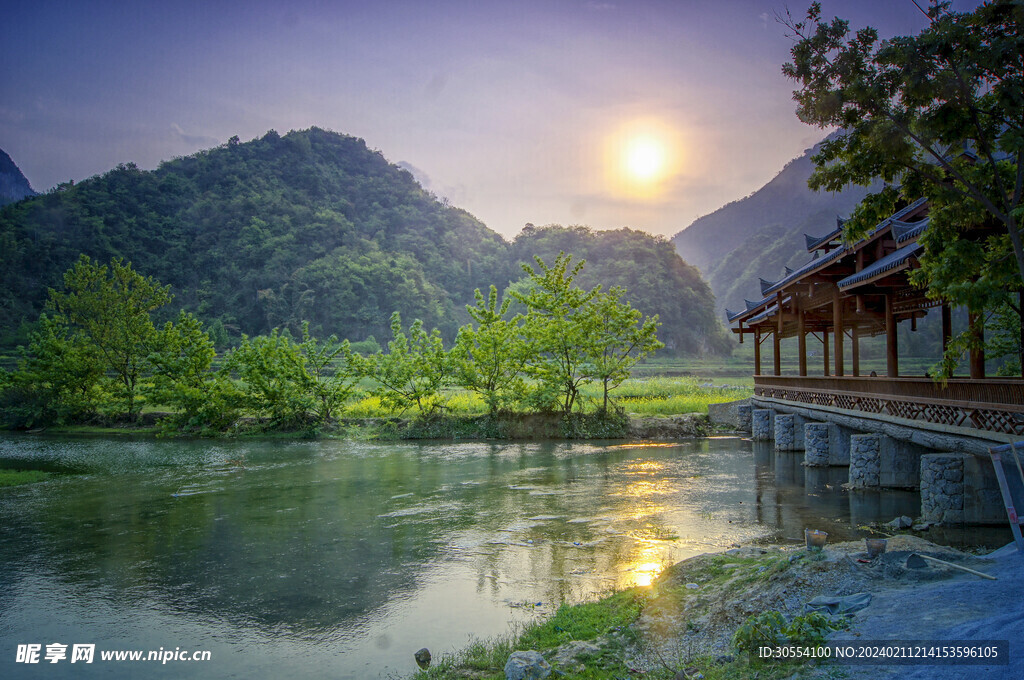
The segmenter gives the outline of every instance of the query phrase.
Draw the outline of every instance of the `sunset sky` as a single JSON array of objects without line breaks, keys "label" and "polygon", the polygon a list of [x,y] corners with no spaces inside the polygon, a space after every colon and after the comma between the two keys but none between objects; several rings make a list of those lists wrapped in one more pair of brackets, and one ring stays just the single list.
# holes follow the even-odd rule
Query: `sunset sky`
[{"label": "sunset sky", "polygon": [[[316,126],[361,137],[392,162],[407,164],[428,189],[467,210],[510,238],[526,223],[586,224],[598,229],[628,226],[671,236],[696,218],[758,189],[789,161],[826,134],[795,119],[791,83],[779,73],[792,43],[775,18],[787,5],[769,0],[553,0],[370,2],[42,2],[6,3],[0,31],[0,142],[39,192],[70,179],[78,181],[130,160],[149,170],[164,160],[221,144],[234,134],[247,141],[273,128],[279,132]],[[852,26],[874,25],[885,36],[919,31],[927,21],[911,0],[824,1],[824,14],[850,18]],[[789,4],[794,16],[803,16],[807,2]],[[959,0],[953,7],[964,10],[978,3]]]}]

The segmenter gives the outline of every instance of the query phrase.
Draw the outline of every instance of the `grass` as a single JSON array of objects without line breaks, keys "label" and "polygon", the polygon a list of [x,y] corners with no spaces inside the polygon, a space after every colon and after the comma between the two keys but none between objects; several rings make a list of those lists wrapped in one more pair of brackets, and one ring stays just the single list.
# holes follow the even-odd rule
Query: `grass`
[{"label": "grass", "polygon": [[0,469],[0,488],[40,482],[52,477],[52,473],[38,470],[12,470]]},{"label": "grass", "polygon": [[[701,556],[670,568],[651,587],[637,587],[614,593],[592,602],[561,606],[551,618],[524,626],[511,634],[487,640],[476,640],[458,652],[441,656],[431,668],[414,674],[415,680],[459,679],[504,680],[504,663],[513,651],[532,650],[540,652],[550,661],[554,650],[570,641],[584,641],[596,645],[600,651],[578,658],[571,666],[558,668],[551,676],[583,680],[610,680],[639,677],[655,680],[671,680],[684,668],[690,678],[699,673],[707,680],[777,680],[802,676],[815,668],[792,663],[772,664],[752,662],[746,654],[734,654],[725,658],[688,654],[681,645],[678,653],[664,659],[661,653],[649,652],[659,665],[641,673],[627,665],[628,648],[652,649],[632,626],[643,615],[650,620],[664,620],[682,610],[682,605],[687,602],[700,608],[706,597],[750,595],[764,588],[764,583],[793,567],[787,557],[773,554],[745,557],[721,554]],[[817,677],[833,677],[842,671],[830,668],[817,668]],[[699,582],[700,590],[690,590],[685,583]],[[680,619],[674,625],[690,627]]]}]

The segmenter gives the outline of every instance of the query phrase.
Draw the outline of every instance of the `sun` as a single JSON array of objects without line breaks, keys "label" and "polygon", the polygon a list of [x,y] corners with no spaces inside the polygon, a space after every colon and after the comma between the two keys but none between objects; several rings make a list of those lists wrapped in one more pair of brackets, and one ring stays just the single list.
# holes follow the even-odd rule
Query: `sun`
[{"label": "sun", "polygon": [[624,161],[627,175],[638,182],[648,182],[660,179],[666,167],[666,149],[663,142],[650,136],[638,136],[627,142]]},{"label": "sun", "polygon": [[609,187],[615,195],[643,201],[658,200],[671,189],[672,181],[683,169],[681,134],[674,127],[660,120],[645,119],[626,122],[608,136],[606,141],[605,170]]}]

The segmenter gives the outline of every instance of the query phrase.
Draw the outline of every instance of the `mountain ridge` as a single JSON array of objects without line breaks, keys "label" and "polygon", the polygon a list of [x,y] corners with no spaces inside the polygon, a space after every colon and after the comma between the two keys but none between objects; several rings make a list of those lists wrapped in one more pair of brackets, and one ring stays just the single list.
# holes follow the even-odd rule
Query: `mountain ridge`
[{"label": "mountain ridge", "polygon": [[821,148],[819,143],[785,165],[769,182],[753,193],[696,220],[670,239],[684,259],[700,269],[715,295],[717,309],[743,309],[743,299],[759,297],[758,278],[777,280],[785,267],[799,267],[809,259],[803,234],[822,235],[835,227],[837,217],[846,215],[868,194],[868,187],[851,186],[838,193],[812,192],[806,184],[814,167],[811,157]]},{"label": "mountain ridge", "polygon": [[31,187],[29,182],[20,169],[6,152],[0,149],[0,207],[19,201],[24,198],[38,195]]},{"label": "mountain ridge", "polygon": [[[467,212],[438,199],[420,185],[408,171],[389,162],[360,139],[316,128],[279,135],[275,130],[243,144],[233,137],[227,144],[161,163],[154,171],[143,171],[130,162],[94,177],[0,208],[0,330],[24,329],[37,317],[49,287],[60,287],[62,273],[83,253],[100,262],[123,256],[138,271],[172,286],[175,302],[209,324],[215,339],[264,333],[278,326],[298,333],[302,321],[309,321],[311,333],[322,337],[332,333],[355,340],[388,338],[391,312],[398,310],[407,323],[417,317],[450,339],[468,318],[464,305],[473,303],[473,290],[494,284],[501,289],[525,276],[517,264],[539,254],[551,261],[560,245],[580,258],[593,253],[586,278],[607,286],[624,285],[643,313],[663,315],[663,333],[679,351],[729,351],[723,328],[715,318],[709,288],[666,240],[637,232],[602,232],[558,227],[517,237],[511,244]],[[634,262],[626,264],[607,254],[610,242],[628,249]]]}]

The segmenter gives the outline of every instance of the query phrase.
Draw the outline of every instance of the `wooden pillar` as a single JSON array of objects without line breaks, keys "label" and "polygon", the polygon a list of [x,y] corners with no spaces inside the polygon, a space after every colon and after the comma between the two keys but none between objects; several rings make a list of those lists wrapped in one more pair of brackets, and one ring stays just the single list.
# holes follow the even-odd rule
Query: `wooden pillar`
[{"label": "wooden pillar", "polygon": [[891,378],[898,377],[899,373],[898,360],[898,350],[897,327],[894,312],[894,306],[893,295],[887,292],[884,297],[885,303],[886,354],[887,362],[887,376]]},{"label": "wooden pillar", "polygon": [[835,376],[844,376],[844,347],[843,308],[840,290],[836,287],[833,291],[833,317],[834,339],[834,353],[835,357],[834,362]]},{"label": "wooden pillar", "polygon": [[859,358],[859,331],[857,326],[853,325],[851,328],[851,344],[852,366],[852,375],[856,377],[860,375]]},{"label": "wooden pillar", "polygon": [[778,376],[781,375],[781,334],[777,329],[773,333],[773,349],[774,371],[774,375]]},{"label": "wooden pillar", "polygon": [[755,327],[754,332],[754,339],[755,343],[754,348],[754,375],[761,375],[761,332],[759,327]]},{"label": "wooden pillar", "polygon": [[944,355],[950,341],[952,333],[951,309],[949,305],[944,303],[941,307],[941,322],[942,344],[942,350]]},{"label": "wooden pillar", "polygon": [[970,378],[975,379],[981,379],[985,378],[985,360],[983,344],[984,340],[984,323],[981,313],[969,312],[969,325],[972,338],[972,347],[969,354]]},{"label": "wooden pillar", "polygon": [[830,376],[830,360],[829,337],[827,328],[823,328],[822,332],[823,354],[823,376]]},{"label": "wooden pillar", "polygon": [[774,373],[777,376],[781,375],[781,340],[783,329],[783,302],[781,291],[777,293],[776,310],[776,329],[773,335]]},{"label": "wooden pillar", "polygon": [[1020,327],[1019,350],[1019,359],[1021,367],[1021,373],[1024,378],[1024,289],[1018,292],[1018,307],[1020,315]]},{"label": "wooden pillar", "polygon": [[798,372],[800,376],[807,376],[807,353],[806,340],[805,317],[804,311],[798,302],[796,311],[798,328],[797,330],[798,340]]}]

